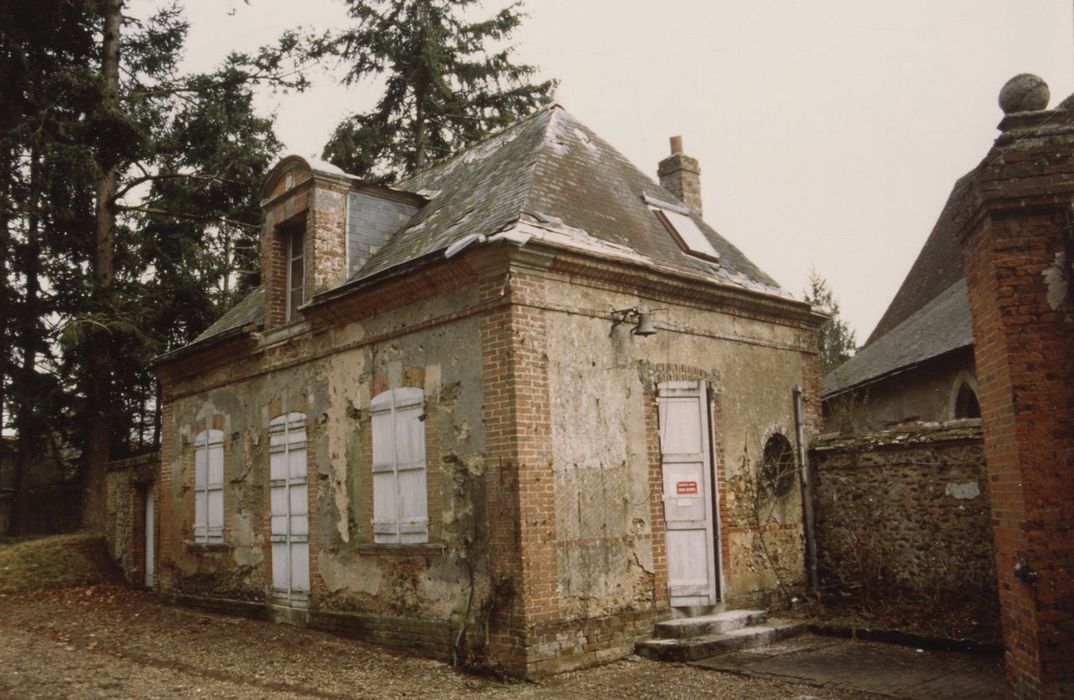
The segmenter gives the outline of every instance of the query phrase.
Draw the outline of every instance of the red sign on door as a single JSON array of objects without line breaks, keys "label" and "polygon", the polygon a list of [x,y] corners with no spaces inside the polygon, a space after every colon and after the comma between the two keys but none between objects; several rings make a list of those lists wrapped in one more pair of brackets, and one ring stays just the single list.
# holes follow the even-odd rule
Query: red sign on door
[{"label": "red sign on door", "polygon": [[681,495],[698,494],[698,485],[696,481],[680,481],[676,483],[676,494]]}]

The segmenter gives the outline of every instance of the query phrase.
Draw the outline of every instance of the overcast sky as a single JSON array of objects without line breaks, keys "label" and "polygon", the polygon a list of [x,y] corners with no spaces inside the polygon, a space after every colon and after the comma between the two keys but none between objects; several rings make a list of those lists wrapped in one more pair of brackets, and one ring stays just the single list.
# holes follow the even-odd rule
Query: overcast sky
[{"label": "overcast sky", "polygon": [[[540,66],[540,76],[560,80],[559,102],[655,179],[656,163],[668,153],[668,136],[682,134],[686,152],[701,160],[705,219],[787,289],[800,295],[812,265],[829,281],[861,343],[874,327],[919,251],[956,179],[979,162],[993,142],[1001,115],[996,99],[1003,82],[1019,72],[1037,72],[1051,87],[1053,106],[1074,90],[1074,18],[1069,0],[527,0],[528,19],[516,34],[516,60]],[[191,31],[186,54],[189,69],[208,69],[231,50],[251,50],[290,27],[331,28],[347,21],[341,0],[185,0]],[[335,124],[347,113],[369,108],[377,97],[373,86],[344,90],[330,76],[318,74],[312,90],[292,96],[265,95],[261,106],[277,114],[277,131],[289,152],[317,156]],[[136,15],[157,0],[131,0]],[[490,14],[506,3],[489,0],[480,14]]]}]

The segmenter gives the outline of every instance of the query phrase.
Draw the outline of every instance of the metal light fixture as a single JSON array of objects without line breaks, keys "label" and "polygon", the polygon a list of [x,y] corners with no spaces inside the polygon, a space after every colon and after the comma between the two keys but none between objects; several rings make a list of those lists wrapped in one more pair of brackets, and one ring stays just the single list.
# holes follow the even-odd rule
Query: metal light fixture
[{"label": "metal light fixture", "polygon": [[625,309],[612,311],[613,323],[612,334],[618,325],[626,323],[633,323],[634,327],[631,332],[635,335],[643,337],[647,337],[655,334],[658,331],[653,323],[651,310],[643,306],[638,306]]}]

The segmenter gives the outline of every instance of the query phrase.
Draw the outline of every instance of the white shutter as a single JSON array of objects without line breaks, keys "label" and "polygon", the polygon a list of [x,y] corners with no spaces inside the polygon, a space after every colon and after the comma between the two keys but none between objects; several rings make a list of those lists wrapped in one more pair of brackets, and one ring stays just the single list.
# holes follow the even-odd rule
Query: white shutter
[{"label": "white shutter", "polygon": [[308,604],[309,580],[309,555],[308,492],[305,414],[291,413],[273,419],[270,423],[270,520],[273,594],[278,601],[294,607],[304,607]]},{"label": "white shutter", "polygon": [[208,435],[204,430],[195,437],[195,495],[194,542],[205,542],[207,537],[208,509],[208,503],[206,487],[208,479],[208,462],[207,443]]},{"label": "white shutter", "polygon": [[378,543],[423,543],[428,541],[427,486],[424,422],[422,421],[424,394],[420,388],[398,388],[381,393],[371,401],[373,453],[373,480],[374,502],[373,523],[374,541]]},{"label": "white shutter", "polygon": [[205,430],[195,436],[195,508],[194,537],[196,542],[222,542],[224,513],[223,496],[224,466],[223,443],[223,432],[219,430]]}]

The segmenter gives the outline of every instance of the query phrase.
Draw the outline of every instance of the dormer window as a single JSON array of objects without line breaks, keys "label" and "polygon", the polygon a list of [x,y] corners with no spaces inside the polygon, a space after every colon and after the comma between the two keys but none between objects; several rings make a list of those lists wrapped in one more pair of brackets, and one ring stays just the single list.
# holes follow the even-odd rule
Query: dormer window
[{"label": "dormer window", "polygon": [[304,229],[300,226],[295,226],[285,233],[287,242],[287,283],[286,322],[290,323],[298,318],[297,313],[298,307],[304,303],[305,277],[304,250]]}]

